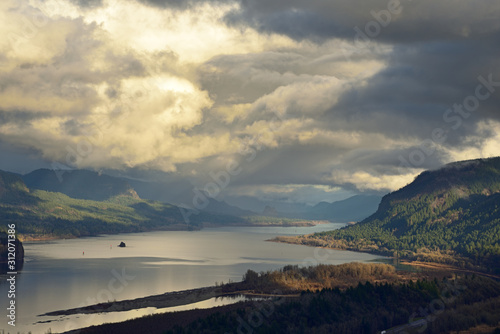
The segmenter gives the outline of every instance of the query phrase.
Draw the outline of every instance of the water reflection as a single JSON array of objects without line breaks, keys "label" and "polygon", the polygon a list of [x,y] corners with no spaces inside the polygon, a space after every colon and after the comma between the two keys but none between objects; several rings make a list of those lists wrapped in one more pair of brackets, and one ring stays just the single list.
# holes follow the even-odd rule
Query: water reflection
[{"label": "water reflection", "polygon": [[55,328],[64,328],[65,331],[107,323],[113,323],[125,321],[130,319],[149,315],[196,309],[204,309],[246,301],[258,301],[265,300],[265,298],[251,298],[239,295],[234,296],[220,297],[216,297],[203,301],[186,305],[158,309],[153,307],[139,309],[121,312],[113,312],[87,315],[82,314],[67,316],[45,317],[41,320],[37,321],[34,325],[37,329],[47,331],[50,327],[51,331]]},{"label": "water reflection", "polygon": [[[18,275],[16,301],[18,308],[16,331],[24,332],[43,333],[49,328],[58,332],[74,328],[87,326],[103,322],[120,321],[162,311],[151,309],[90,316],[76,316],[54,319],[59,321],[48,323],[39,323],[46,320],[36,316],[47,312],[90,305],[106,301],[133,299],[153,295],[214,285],[217,282],[239,281],[248,268],[258,272],[276,269],[288,264],[302,265],[304,260],[315,256],[314,248],[269,242],[264,241],[278,235],[312,233],[321,228],[327,230],[343,226],[343,224],[326,224],[310,228],[221,228],[190,232],[182,231],[141,233],[55,241],[30,243],[25,244],[26,261],[22,274]],[[342,251],[333,251],[319,262],[330,264],[338,264],[355,261],[369,261],[382,258],[374,255]],[[118,244],[121,240],[128,244],[126,248],[109,247]],[[1,284],[0,296],[6,296],[6,284]],[[0,298],[0,309],[7,307],[6,298]],[[0,328],[6,329],[6,323],[0,323]],[[187,305],[184,309],[195,307]]]}]

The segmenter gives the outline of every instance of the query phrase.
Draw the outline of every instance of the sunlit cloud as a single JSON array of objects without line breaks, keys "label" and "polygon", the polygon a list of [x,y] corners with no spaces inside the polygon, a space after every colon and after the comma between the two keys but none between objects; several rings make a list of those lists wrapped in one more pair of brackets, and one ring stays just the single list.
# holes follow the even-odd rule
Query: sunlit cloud
[{"label": "sunlit cloud", "polygon": [[[480,75],[500,81],[498,61],[499,4],[491,0],[472,6],[461,0],[449,11],[450,0],[439,5],[428,0],[410,4],[375,36],[369,38],[355,33],[373,18],[371,11],[383,9],[387,1],[352,2],[297,1],[292,12],[288,3],[279,1],[249,3],[232,0],[171,2],[124,0],[106,0],[89,2],[62,0],[7,0],[0,3],[0,68],[0,141],[14,150],[28,151],[56,167],[158,171],[171,173],[194,184],[202,184],[211,171],[218,170],[231,161],[238,161],[243,171],[231,186],[243,195],[260,196],[267,192],[293,194],[293,200],[306,201],[307,197],[324,200],[330,194],[394,190],[411,181],[419,171],[455,160],[494,156],[498,154],[500,128],[498,114],[499,90],[494,91],[459,129],[452,129],[443,116],[446,110],[474,92]],[[447,141],[438,144],[421,165],[401,167],[401,156],[405,159],[429,138],[435,128],[445,128]],[[244,147],[253,154],[251,160],[241,151]],[[297,20],[289,24],[290,14]]]}]

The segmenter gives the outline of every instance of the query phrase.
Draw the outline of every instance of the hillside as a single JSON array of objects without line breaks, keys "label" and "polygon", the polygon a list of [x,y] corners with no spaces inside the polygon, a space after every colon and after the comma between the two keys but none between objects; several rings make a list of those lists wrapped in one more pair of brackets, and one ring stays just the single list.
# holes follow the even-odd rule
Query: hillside
[{"label": "hillside", "polygon": [[[63,175],[65,180],[60,184],[54,171],[39,170],[29,174],[30,183],[37,187],[63,190],[78,197],[74,198],[64,193],[28,188],[21,177],[16,174],[0,171],[0,218],[4,224],[0,231],[4,230],[8,223],[15,223],[21,240],[91,236],[101,234],[148,231],[155,230],[199,229],[206,225],[261,225],[272,226],[304,225],[305,222],[292,219],[256,216],[240,217],[228,214],[205,211],[197,211],[182,209],[177,206],[156,201],[141,199],[131,187],[121,179],[86,171],[74,171]],[[95,200],[83,199],[80,197],[105,198],[105,200]],[[85,190],[71,189],[80,185],[84,186]],[[185,222],[185,216],[190,218]],[[41,177],[37,181],[36,175]]]},{"label": "hillside", "polygon": [[[189,224],[186,224],[179,208],[172,205],[138,198],[133,190],[128,189],[125,193],[100,201],[72,198],[62,193],[39,190],[30,190],[18,175],[11,173],[0,171],[0,217],[5,227],[9,223],[15,223],[17,227],[17,233],[23,240],[34,238],[75,237],[96,235],[106,233],[134,232],[164,229],[191,229],[201,227],[205,222],[230,223],[245,223],[244,219],[225,215],[216,215],[203,212],[195,215],[191,215]],[[94,188],[97,194],[104,194],[108,189],[108,184],[104,183],[105,192],[97,184]]]},{"label": "hillside", "polygon": [[411,259],[446,263],[461,266],[480,266],[491,271],[500,272],[500,158],[490,158],[449,164],[438,170],[423,172],[410,184],[399,190],[384,196],[376,213],[355,225],[332,231],[301,237],[292,242],[393,255]]},{"label": "hillside", "polygon": [[17,174],[0,171],[0,202],[5,204],[14,203],[24,203],[25,205],[34,204],[34,199],[30,196],[28,188],[23,181]]}]

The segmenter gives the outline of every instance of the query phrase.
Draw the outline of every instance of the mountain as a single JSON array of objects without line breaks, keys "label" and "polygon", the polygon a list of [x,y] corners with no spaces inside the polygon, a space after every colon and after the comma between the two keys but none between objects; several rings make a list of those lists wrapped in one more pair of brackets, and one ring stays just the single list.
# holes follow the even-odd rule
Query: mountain
[{"label": "mountain", "polygon": [[[72,176],[88,176],[89,184],[95,182],[91,187],[87,185],[87,189],[83,191],[69,189],[69,184],[80,184],[84,181],[67,181],[60,186],[69,193],[76,193],[82,196],[98,198],[107,196],[106,200],[98,201],[71,197],[62,193],[28,188],[20,176],[8,172],[0,171],[0,218],[4,226],[0,226],[0,231],[5,231],[7,224],[16,223],[16,231],[24,240],[33,238],[38,239],[63,237],[67,238],[111,233],[134,232],[168,229],[187,229],[200,228],[205,223],[232,224],[243,224],[248,222],[244,219],[232,216],[202,212],[194,212],[164,203],[141,199],[125,184],[104,176],[99,176],[94,173],[77,173]],[[56,174],[42,170],[29,174],[33,183],[33,175],[41,175],[43,182],[37,182],[38,185],[51,185],[50,178]],[[113,192],[119,195],[109,197]],[[190,216],[189,221],[185,220],[186,215]],[[102,178],[102,184],[96,182]]]},{"label": "mountain", "polygon": [[377,209],[382,197],[373,195],[356,195],[349,198],[331,203],[327,202],[321,202],[312,207],[304,208],[304,211],[298,212],[283,212],[268,204],[264,209],[263,213],[265,216],[282,217],[309,220],[327,220],[335,222],[357,222],[373,214]]},{"label": "mountain", "polygon": [[236,205],[232,205],[224,201],[221,201],[211,197],[206,193],[202,191],[198,193],[193,193],[193,185],[186,181],[179,181],[179,180],[167,182],[163,181],[157,182],[151,182],[128,179],[124,179],[130,184],[141,198],[170,203],[181,206],[193,207],[192,203],[194,196],[203,196],[206,201],[206,207],[202,210],[209,212],[220,214],[238,216],[240,217],[258,215],[253,211],[243,209]]},{"label": "mountain", "polygon": [[59,192],[73,198],[101,201],[120,195],[126,195],[139,198],[135,191],[128,182],[123,179],[110,176],[91,171],[83,170],[79,170],[57,171],[45,169],[39,169],[21,177],[29,189],[36,189],[54,192]]},{"label": "mountain", "polygon": [[[347,199],[332,203],[324,202],[318,203],[315,207],[302,203],[290,203],[275,201],[266,201],[250,196],[234,196],[225,200],[214,199],[205,194],[208,203],[204,210],[215,213],[246,217],[260,214],[265,216],[309,220],[329,220],[337,222],[344,222],[359,221],[367,217],[375,212],[381,200],[380,196],[357,195]],[[123,181],[131,185],[141,198],[170,203],[180,206],[192,207],[193,196],[198,196],[193,191],[193,185],[184,180],[157,181],[153,182],[119,177]]]},{"label": "mountain", "polygon": [[423,172],[413,182],[401,189],[384,196],[378,209],[374,214],[357,224],[338,230],[315,234],[302,238],[301,242],[344,249],[374,252],[389,255],[396,255],[411,259],[447,263],[459,266],[477,266],[500,273],[500,158],[495,158],[466,161],[449,164],[437,170]]},{"label": "mountain", "polygon": [[264,209],[262,213],[263,215],[268,216],[278,217],[279,216],[284,214],[280,214],[275,208],[268,205],[264,208]]},{"label": "mountain", "polygon": [[193,185],[186,181],[158,182],[151,182],[126,179],[128,183],[132,185],[134,189],[141,198],[164,202],[172,203],[176,205],[192,207],[193,197],[203,195],[207,202],[206,207],[202,210],[209,212],[220,214],[230,215],[242,217],[255,215],[258,214],[250,210],[246,210],[234,205],[228,204],[227,202],[218,200],[211,197],[206,193],[202,191],[197,194],[193,192]]},{"label": "mountain", "polygon": [[205,211],[215,213],[230,215],[242,217],[249,216],[254,216],[258,214],[249,210],[245,210],[240,208],[236,206],[229,205],[226,201],[219,201],[213,198],[207,196],[208,204],[204,209]]},{"label": "mountain", "polygon": [[152,181],[137,180],[123,177],[122,179],[132,186],[133,188],[141,198],[169,203],[181,206],[181,204],[191,204],[193,197],[193,185],[187,181],[183,180],[167,181],[162,181],[158,180]]},{"label": "mountain", "polygon": [[[223,202],[211,200],[205,210],[192,210],[156,201],[141,199],[129,185],[121,179],[86,171],[65,172],[61,183],[57,177],[59,171],[39,170],[24,176],[34,187],[64,190],[66,193],[35,189],[30,189],[19,175],[0,170],[0,220],[4,223],[0,228],[0,232],[5,231],[7,224],[15,223],[18,236],[23,240],[54,238],[67,238],[117,233],[180,229],[186,230],[199,229],[206,224],[247,225],[285,225],[304,224],[290,219],[256,216],[252,212],[233,207]],[[80,186],[84,189],[71,189]],[[79,197],[70,197],[68,194]],[[85,199],[81,197],[94,198]]]},{"label": "mountain", "polygon": [[320,202],[305,213],[302,218],[320,220],[331,220],[337,222],[344,222],[359,221],[371,215],[376,211],[381,200],[381,196],[367,195],[357,195],[346,199],[332,203],[324,202]]},{"label": "mountain", "polygon": [[312,206],[305,203],[295,202],[289,202],[276,199],[262,199],[257,197],[245,195],[236,195],[229,198],[225,199],[229,204],[238,206],[238,207],[256,212],[263,212],[267,207],[271,207],[275,209],[278,213],[285,215],[292,215],[305,212],[311,208]]},{"label": "mountain", "polygon": [[30,195],[28,187],[25,184],[19,175],[12,173],[0,171],[0,202],[7,203],[24,203],[28,204],[33,201]]}]

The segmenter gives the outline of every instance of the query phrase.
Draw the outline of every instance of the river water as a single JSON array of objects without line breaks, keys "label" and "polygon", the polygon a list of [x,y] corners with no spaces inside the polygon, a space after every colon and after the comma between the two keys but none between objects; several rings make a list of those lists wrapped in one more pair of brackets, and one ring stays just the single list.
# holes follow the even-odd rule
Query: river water
[{"label": "river water", "polygon": [[[287,264],[312,265],[317,263],[338,264],[356,261],[367,262],[382,260],[379,256],[355,252],[326,250],[303,246],[266,242],[266,240],[279,235],[298,235],[340,228],[345,224],[330,223],[309,227],[230,227],[206,229],[199,231],[169,231],[100,236],[88,238],[25,243],[25,263],[23,269],[16,277],[16,327],[8,325],[7,311],[9,286],[5,276],[0,277],[0,328],[11,333],[35,333],[58,332],[109,322],[121,321],[149,314],[184,309],[209,307],[235,302],[231,299],[210,300],[176,308],[161,309],[149,308],[131,311],[91,315],[80,315],[51,317],[38,315],[48,312],[115,300],[133,299],[150,295],[214,285],[217,282],[240,281],[244,273],[249,269],[259,272],[280,268]],[[125,249],[116,246],[122,241],[126,243]]]}]

